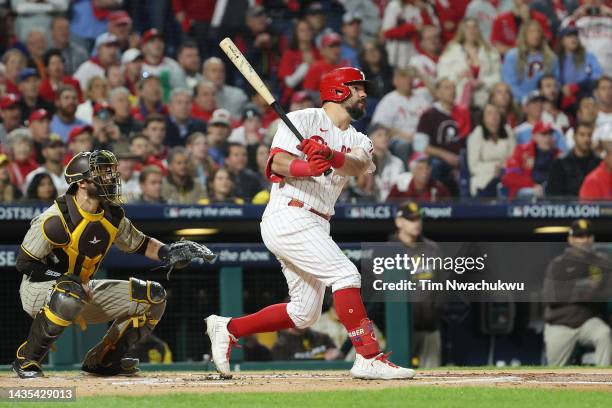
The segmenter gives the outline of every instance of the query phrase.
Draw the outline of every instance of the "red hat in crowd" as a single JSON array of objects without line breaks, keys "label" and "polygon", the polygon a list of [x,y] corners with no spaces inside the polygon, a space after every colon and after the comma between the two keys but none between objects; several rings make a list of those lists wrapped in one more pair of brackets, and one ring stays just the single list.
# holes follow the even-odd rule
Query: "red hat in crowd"
[{"label": "red hat in crowd", "polygon": [[92,132],[93,130],[92,126],[88,125],[83,125],[81,126],[77,126],[73,128],[72,129],[69,134],[68,141],[68,143],[72,143],[72,141],[82,134],[86,132]]},{"label": "red hat in crowd", "polygon": [[132,23],[132,19],[131,18],[127,12],[122,10],[118,10],[120,11],[115,11],[111,12],[108,16],[108,19],[109,23],[118,24],[116,25],[123,24],[128,24]]},{"label": "red hat in crowd", "polygon": [[551,133],[553,132],[553,128],[551,124],[542,122],[543,121],[539,121],[535,123],[535,124],[532,131],[532,134],[540,134]]},{"label": "red hat in crowd", "polygon": [[19,95],[10,93],[5,95],[0,98],[0,109],[9,109],[15,106],[19,103],[20,99]]},{"label": "red hat in crowd", "polygon": [[157,29],[153,28],[148,30],[143,34],[142,39],[142,45],[144,45],[149,41],[154,38],[162,38],[162,36],[161,32]]},{"label": "red hat in crowd", "polygon": [[321,44],[322,47],[326,47],[336,45],[340,45],[342,42],[342,38],[339,34],[334,32],[330,32],[330,33],[324,35],[322,39]]},{"label": "red hat in crowd", "polygon": [[34,110],[29,116],[28,119],[28,123],[33,123],[31,122],[36,121],[44,119],[50,119],[50,115],[48,111],[45,109],[36,109],[38,110]]},{"label": "red hat in crowd", "polygon": [[307,100],[313,100],[312,96],[306,91],[299,91],[294,93],[291,99],[291,103],[299,103],[303,102]]}]

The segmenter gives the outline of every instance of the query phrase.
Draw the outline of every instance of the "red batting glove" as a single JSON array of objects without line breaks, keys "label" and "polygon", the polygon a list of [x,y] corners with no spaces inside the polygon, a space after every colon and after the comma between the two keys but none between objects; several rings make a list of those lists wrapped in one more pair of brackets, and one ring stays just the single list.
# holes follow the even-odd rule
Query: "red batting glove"
[{"label": "red batting glove", "polygon": [[343,167],[345,160],[345,153],[333,150],[326,146],[325,148],[313,153],[308,159],[310,162],[311,158],[318,157],[330,163],[330,166],[337,169]]},{"label": "red batting glove", "polygon": [[331,167],[340,168],[344,165],[345,159],[345,154],[341,152],[333,150],[327,145],[319,142],[310,138],[309,139],[305,139],[296,147],[305,153],[309,162],[313,156],[317,156],[322,159],[331,162]]},{"label": "red batting glove", "polygon": [[318,149],[313,149],[311,150],[309,155],[308,156],[309,158],[316,155],[321,157],[325,160],[329,160],[329,157],[331,157],[333,151],[330,147],[326,145],[318,144]]},{"label": "red batting glove", "polygon": [[323,159],[322,155],[315,154],[308,159],[308,163],[313,176],[319,176],[326,172],[331,167],[331,163],[328,161]]},{"label": "red batting glove", "polygon": [[316,140],[309,138],[310,139],[305,139],[297,146],[298,150],[299,150],[305,153],[307,157],[308,157],[315,153],[315,152],[320,150],[325,145],[321,143]]}]

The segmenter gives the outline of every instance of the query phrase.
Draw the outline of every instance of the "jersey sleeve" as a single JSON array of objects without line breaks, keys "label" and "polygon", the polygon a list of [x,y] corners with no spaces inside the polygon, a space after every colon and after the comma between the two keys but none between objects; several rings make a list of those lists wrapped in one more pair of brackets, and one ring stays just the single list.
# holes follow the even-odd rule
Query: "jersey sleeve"
[{"label": "jersey sleeve", "polygon": [[147,239],[146,235],[136,228],[127,217],[123,217],[120,223],[114,243],[119,249],[125,252],[134,252],[138,251]]},{"label": "jersey sleeve", "polygon": [[[303,158],[305,154],[296,148],[300,143],[296,136],[291,131],[284,122],[280,121],[278,128],[273,139],[271,149],[281,149],[298,157],[299,158]],[[296,112],[292,112],[287,115],[289,119],[294,125],[303,137],[307,138],[311,136],[312,131],[308,130],[313,128],[312,123],[315,116],[306,111],[298,111]]]},{"label": "jersey sleeve", "polygon": [[48,240],[43,232],[43,222],[52,215],[45,211],[44,213],[38,216],[31,221],[30,227],[25,236],[21,245],[21,247],[26,254],[35,259],[40,260],[44,258],[52,252],[53,248],[52,243]]}]

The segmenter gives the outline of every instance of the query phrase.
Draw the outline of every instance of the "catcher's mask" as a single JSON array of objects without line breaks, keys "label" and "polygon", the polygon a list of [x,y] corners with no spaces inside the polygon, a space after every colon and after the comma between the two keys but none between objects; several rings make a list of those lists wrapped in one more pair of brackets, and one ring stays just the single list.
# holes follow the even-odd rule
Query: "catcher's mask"
[{"label": "catcher's mask", "polygon": [[98,192],[98,196],[111,202],[117,204],[121,204],[121,181],[120,174],[117,170],[118,163],[116,157],[112,152],[105,150],[96,150],[92,152],[81,152],[74,156],[65,168],[64,175],[66,181],[70,184],[83,180],[89,181],[96,185]]}]

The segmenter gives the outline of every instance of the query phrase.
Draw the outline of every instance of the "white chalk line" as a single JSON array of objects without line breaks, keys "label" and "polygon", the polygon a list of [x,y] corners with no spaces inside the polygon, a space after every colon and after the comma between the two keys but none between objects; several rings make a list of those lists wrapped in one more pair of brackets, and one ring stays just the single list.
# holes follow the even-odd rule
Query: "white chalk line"
[{"label": "white chalk line", "polygon": [[[113,385],[168,385],[197,386],[215,386],[238,385],[249,385],[239,380],[255,380],[260,379],[271,380],[284,380],[329,381],[353,381],[352,378],[345,376],[311,376],[299,375],[289,376],[267,375],[260,376],[254,375],[247,376],[238,376],[237,381],[224,381],[220,379],[210,378],[206,378],[195,380],[180,378],[175,379],[169,378],[148,378],[123,380],[111,379],[105,379]],[[516,376],[492,377],[491,376],[483,377],[458,378],[455,376],[418,376],[413,380],[406,381],[406,383],[417,385],[471,384],[488,383],[514,383],[548,385],[597,385],[612,386],[612,381],[595,381],[579,380],[559,381],[529,380]]]},{"label": "white chalk line", "polygon": [[190,381],[176,380],[160,381],[156,381],[156,379],[144,379],[142,380],[121,381],[111,382],[111,385],[177,385],[192,386],[199,385],[206,386],[229,385],[237,385],[237,382],[231,382],[215,380],[203,381]]},{"label": "white chalk line", "polygon": [[526,380],[523,382],[527,383],[548,384],[568,384],[572,385],[576,384],[583,385],[611,385],[612,387],[612,381],[585,381],[581,380],[571,381],[548,381],[530,380]]},{"label": "white chalk line", "polygon": [[[458,379],[455,377],[450,377],[453,379],[447,379],[440,381],[430,381],[430,378],[425,377],[428,381],[415,381],[414,384],[417,385],[429,385],[436,384],[434,385],[447,384],[461,384],[480,383],[484,383],[517,382],[522,382],[522,379],[519,377],[492,377],[474,378]],[[443,378],[450,378],[448,377],[440,377]],[[416,378],[417,380],[420,378]]]}]

